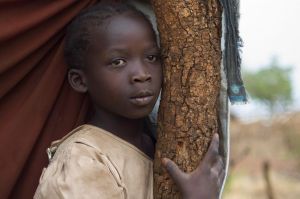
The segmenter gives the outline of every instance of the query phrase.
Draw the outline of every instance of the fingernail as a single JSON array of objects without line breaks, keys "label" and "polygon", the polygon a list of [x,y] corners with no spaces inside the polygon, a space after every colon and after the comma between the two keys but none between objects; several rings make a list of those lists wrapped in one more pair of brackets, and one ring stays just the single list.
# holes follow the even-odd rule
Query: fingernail
[{"label": "fingernail", "polygon": [[219,134],[217,133],[216,132],[214,136],[216,140],[218,137],[219,139]]},{"label": "fingernail", "polygon": [[168,161],[168,159],[166,158],[162,158],[161,161],[164,166],[166,166]]}]

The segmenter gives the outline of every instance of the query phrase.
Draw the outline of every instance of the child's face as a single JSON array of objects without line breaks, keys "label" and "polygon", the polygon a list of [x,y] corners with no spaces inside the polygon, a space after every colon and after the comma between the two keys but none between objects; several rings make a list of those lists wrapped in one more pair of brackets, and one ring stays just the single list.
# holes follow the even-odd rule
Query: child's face
[{"label": "child's face", "polygon": [[111,18],[100,28],[93,33],[91,39],[92,43],[87,52],[86,61],[84,68],[84,75],[88,91],[93,101],[97,108],[114,115],[132,119],[142,118],[148,115],[152,110],[158,97],[160,91],[162,80],[162,70],[159,55],[159,49],[157,45],[155,36],[150,26],[142,19],[138,17],[129,15],[120,15]]}]

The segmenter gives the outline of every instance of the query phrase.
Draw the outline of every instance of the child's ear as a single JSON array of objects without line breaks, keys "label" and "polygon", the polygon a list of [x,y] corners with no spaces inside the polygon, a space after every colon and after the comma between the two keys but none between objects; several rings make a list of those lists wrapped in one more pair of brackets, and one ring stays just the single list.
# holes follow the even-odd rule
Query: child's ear
[{"label": "child's ear", "polygon": [[68,79],[69,83],[74,90],[78,92],[84,93],[87,92],[88,89],[86,83],[86,79],[84,74],[82,70],[78,69],[70,69],[68,72]]}]

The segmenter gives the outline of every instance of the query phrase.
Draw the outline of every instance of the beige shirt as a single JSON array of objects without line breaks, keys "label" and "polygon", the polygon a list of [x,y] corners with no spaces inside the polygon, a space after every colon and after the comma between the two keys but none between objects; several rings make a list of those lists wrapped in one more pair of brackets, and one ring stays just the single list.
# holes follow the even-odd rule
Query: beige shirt
[{"label": "beige shirt", "polygon": [[91,199],[95,198],[108,199],[153,199],[153,163],[151,159],[136,147],[125,141],[104,130],[91,125],[84,125],[77,128],[71,132],[62,139],[53,143],[51,147],[51,151],[56,151],[47,168],[44,169],[40,179],[39,185],[34,196],[35,199],[49,198],[53,199],[60,198],[70,198],[74,199],[78,198],[82,199],[86,198]]}]

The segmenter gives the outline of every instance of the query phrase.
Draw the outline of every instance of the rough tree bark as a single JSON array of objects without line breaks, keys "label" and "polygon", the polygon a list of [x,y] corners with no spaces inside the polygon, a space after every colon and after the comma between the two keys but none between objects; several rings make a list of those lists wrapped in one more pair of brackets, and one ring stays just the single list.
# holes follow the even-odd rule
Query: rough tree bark
[{"label": "rough tree bark", "polygon": [[185,171],[189,172],[195,169],[207,150],[213,134],[220,131],[220,127],[218,119],[218,110],[220,86],[221,40],[221,17],[222,9],[218,0],[174,0],[170,1],[162,0],[153,0],[151,1],[157,20],[161,43],[163,60],[164,80],[158,120],[158,139],[154,164],[154,195],[156,199],[161,198],[168,198],[175,199],[180,197],[177,189],[165,171],[161,168],[161,157],[167,157],[173,160]]}]

